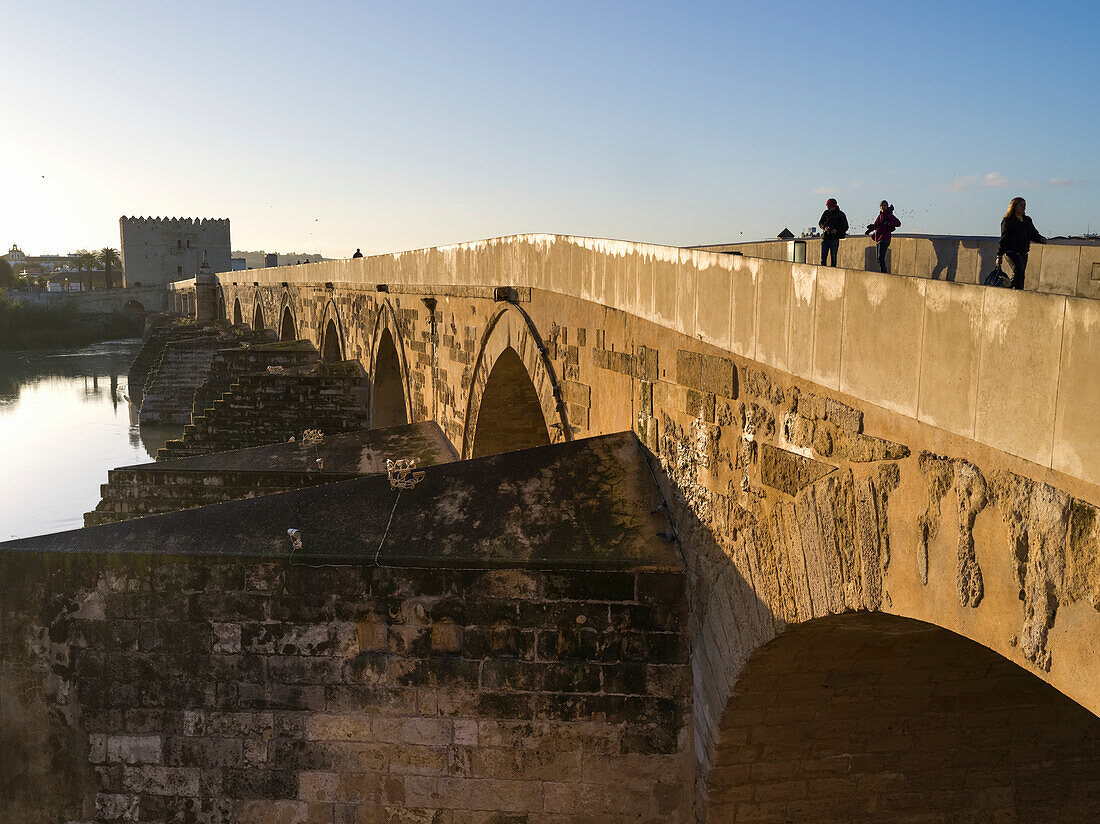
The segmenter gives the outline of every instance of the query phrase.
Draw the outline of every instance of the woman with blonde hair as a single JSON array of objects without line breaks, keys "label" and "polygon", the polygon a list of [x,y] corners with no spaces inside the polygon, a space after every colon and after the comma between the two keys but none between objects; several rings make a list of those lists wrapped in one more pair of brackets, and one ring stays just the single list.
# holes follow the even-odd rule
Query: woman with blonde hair
[{"label": "woman with blonde hair", "polygon": [[1032,242],[1044,244],[1048,241],[1036,230],[1030,217],[1025,214],[1026,202],[1023,197],[1016,197],[1011,200],[1008,210],[1001,222],[1001,232],[996,261],[998,267],[1004,268],[1011,281],[1011,289],[1024,289],[1024,278],[1030,246]]}]

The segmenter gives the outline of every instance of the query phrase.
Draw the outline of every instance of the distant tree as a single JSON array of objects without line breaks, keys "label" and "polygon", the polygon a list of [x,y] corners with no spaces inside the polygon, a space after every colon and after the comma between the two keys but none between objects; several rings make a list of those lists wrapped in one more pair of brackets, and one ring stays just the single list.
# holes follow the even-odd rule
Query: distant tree
[{"label": "distant tree", "polygon": [[112,267],[121,266],[121,260],[118,251],[112,248],[106,247],[96,253],[97,262],[104,267],[105,285],[107,289],[111,289],[113,285],[112,280]]},{"label": "distant tree", "polygon": [[16,279],[12,268],[9,262],[4,259],[0,259],[0,288],[13,288],[16,284]]},{"label": "distant tree", "polygon": [[[95,254],[85,249],[81,249],[73,253],[73,264],[77,269],[80,274],[79,280],[82,284],[82,288],[86,291],[91,291],[91,273],[99,263]],[[85,281],[84,272],[88,273],[87,281]]]}]

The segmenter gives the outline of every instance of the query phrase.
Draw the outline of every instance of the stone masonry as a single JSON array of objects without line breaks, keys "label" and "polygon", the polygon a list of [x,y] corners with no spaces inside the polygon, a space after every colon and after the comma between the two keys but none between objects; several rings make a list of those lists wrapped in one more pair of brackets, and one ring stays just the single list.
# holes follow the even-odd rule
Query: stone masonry
[{"label": "stone masonry", "polygon": [[[15,822],[400,822],[560,824],[598,819],[613,824],[691,821],[690,686],[684,575],[673,545],[655,534],[666,519],[650,512],[659,497],[635,441],[629,434],[430,468],[418,487],[395,497],[383,476],[366,478],[18,542],[0,547],[0,680],[5,699],[0,744],[11,757],[0,763],[0,820]],[[487,476],[503,479],[500,496],[472,497]],[[301,526],[302,546],[287,541],[286,523]]]}]

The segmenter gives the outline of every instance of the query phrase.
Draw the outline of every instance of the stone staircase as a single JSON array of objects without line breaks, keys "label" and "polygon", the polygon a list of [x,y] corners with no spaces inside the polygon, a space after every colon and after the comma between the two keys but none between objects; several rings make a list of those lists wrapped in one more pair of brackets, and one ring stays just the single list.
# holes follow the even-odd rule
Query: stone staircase
[{"label": "stone staircase", "polygon": [[266,371],[239,375],[236,383],[200,415],[193,415],[181,438],[170,441],[157,453],[157,462],[289,441],[291,437],[300,438],[304,429],[318,429],[328,434],[364,429],[369,425],[368,391],[366,381],[358,362],[346,361],[277,372]]},{"label": "stone staircase", "polygon": [[84,514],[85,527],[140,517],[264,495],[357,477],[356,473],[319,473],[311,475],[303,472],[212,471],[204,473],[191,471],[171,471],[172,463],[165,463],[163,471],[134,466],[109,471],[107,484],[100,485],[102,498],[95,510]]},{"label": "stone staircase", "polygon": [[436,423],[422,422],[387,429],[359,430],[349,433],[327,436],[319,442],[299,441],[119,468],[108,472],[108,483],[101,486],[102,498],[95,510],[84,514],[86,527],[331,483],[372,474],[385,474],[387,458],[414,458],[420,468],[451,462],[459,457]]},{"label": "stone staircase", "polygon": [[279,342],[253,345],[248,348],[224,349],[215,353],[205,380],[195,391],[190,416],[184,423],[204,414],[206,410],[214,406],[215,402],[229,392],[243,375],[267,371],[269,367],[294,370],[315,366],[319,359],[316,348],[309,341],[301,340],[290,342]]},{"label": "stone staircase", "polygon": [[150,371],[144,387],[139,419],[140,424],[182,424],[190,422],[193,400],[197,389],[205,381],[215,354],[225,343],[217,336],[205,335],[197,337],[168,341],[162,349],[160,358]]}]

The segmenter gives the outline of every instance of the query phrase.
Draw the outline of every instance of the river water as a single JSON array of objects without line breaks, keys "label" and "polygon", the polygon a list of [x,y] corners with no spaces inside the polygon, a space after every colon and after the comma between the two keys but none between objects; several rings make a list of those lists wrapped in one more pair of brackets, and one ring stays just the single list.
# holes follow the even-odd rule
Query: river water
[{"label": "river water", "polygon": [[140,345],[139,340],[105,342],[77,349],[14,353],[0,352],[0,541],[82,527],[84,512],[94,509],[100,498],[100,485],[106,482],[109,468],[150,461],[167,439],[177,437],[183,427],[160,428],[138,427],[128,401],[127,370]]}]

